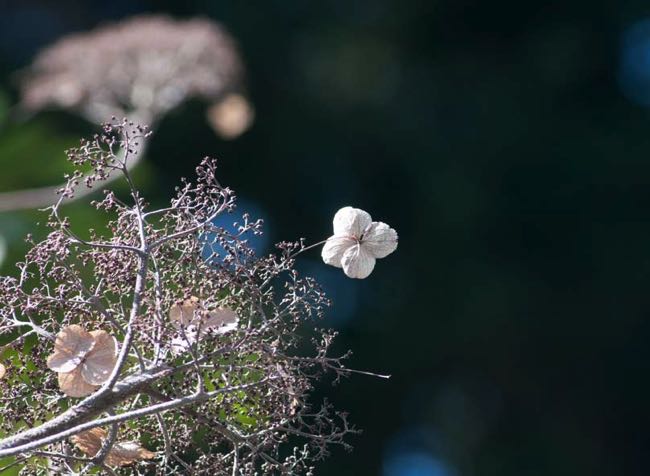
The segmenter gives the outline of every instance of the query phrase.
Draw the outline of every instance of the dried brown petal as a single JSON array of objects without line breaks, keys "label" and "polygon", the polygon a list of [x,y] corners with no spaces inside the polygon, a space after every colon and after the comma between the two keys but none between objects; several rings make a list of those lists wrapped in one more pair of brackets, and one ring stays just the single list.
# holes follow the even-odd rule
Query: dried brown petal
[{"label": "dried brown petal", "polygon": [[193,296],[188,299],[185,299],[182,303],[173,305],[170,309],[169,316],[173,324],[186,326],[190,324],[194,321],[194,314],[199,308],[199,299]]},{"label": "dried brown petal", "polygon": [[115,338],[110,335],[105,331],[101,330],[96,330],[89,333],[95,338],[95,345],[90,353],[86,357],[81,368],[81,375],[87,383],[94,385],[101,385],[108,379],[116,363],[117,357],[116,349],[117,347]]},{"label": "dried brown petal", "polygon": [[58,373],[58,380],[59,386],[62,392],[71,397],[83,397],[91,394],[100,386],[96,385],[92,385],[86,382],[82,376],[81,371],[81,367],[78,367],[70,372]]},{"label": "dried brown petal", "polygon": [[88,456],[93,457],[101,449],[102,441],[107,435],[107,431],[101,428],[94,428],[80,433],[71,437],[71,441],[84,453]]},{"label": "dried brown petal", "polygon": [[70,372],[80,365],[84,358],[92,349],[95,344],[95,340],[91,334],[86,331],[80,326],[75,324],[65,328],[58,333],[56,339],[54,352],[47,358],[47,366],[52,370],[59,372]]},{"label": "dried brown petal", "polygon": [[[145,449],[135,442],[117,442],[109,452],[105,461],[110,466],[124,466],[146,459],[151,459],[155,457],[155,453]],[[101,448],[103,441],[107,436],[107,431],[101,428],[93,428],[93,429],[80,433],[72,437],[71,440],[83,453],[90,457],[94,457]]]},{"label": "dried brown petal", "polygon": [[208,316],[209,316],[204,325],[203,330],[207,331],[210,330],[215,333],[222,334],[229,332],[236,329],[239,321],[238,313],[229,308],[221,307],[213,311],[209,312]]},{"label": "dried brown petal", "polygon": [[108,455],[106,461],[109,466],[125,466],[142,460],[155,458],[156,454],[144,448],[135,442],[123,442],[121,443],[116,443]]}]

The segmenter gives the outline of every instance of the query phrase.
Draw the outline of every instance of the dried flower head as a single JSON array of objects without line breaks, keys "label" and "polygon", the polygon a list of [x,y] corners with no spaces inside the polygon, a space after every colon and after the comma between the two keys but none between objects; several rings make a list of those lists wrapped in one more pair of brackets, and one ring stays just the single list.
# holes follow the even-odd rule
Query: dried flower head
[{"label": "dried flower head", "polygon": [[87,332],[81,326],[73,324],[60,331],[57,335],[54,347],[54,351],[47,360],[47,366],[58,373],[59,386],[66,395],[74,397],[82,397],[90,394],[100,385],[107,380],[116,363],[116,339],[103,330]]},{"label": "dried flower head", "polygon": [[[105,461],[108,466],[127,466],[139,461],[155,458],[156,454],[142,447],[137,442],[115,442],[109,452],[107,453]],[[93,458],[99,452],[108,436],[108,432],[102,428],[95,428],[78,434],[71,438],[71,442],[85,454]]]},{"label": "dried flower head", "polygon": [[[41,51],[22,79],[22,108],[28,111],[36,111],[51,105],[76,112],[92,122],[99,123],[110,117],[134,117],[144,123],[155,124],[168,112],[191,97],[204,99],[212,103],[205,114],[214,131],[225,139],[233,139],[246,131],[253,121],[254,111],[244,93],[244,70],[235,42],[222,26],[206,19],[174,20],[164,15],[142,15],[87,32],[69,35]],[[47,207],[56,199],[56,192],[60,187],[56,186],[0,193],[0,211]],[[130,143],[138,151],[132,155],[127,168],[132,168],[144,157],[147,141],[144,136],[139,143]],[[89,189],[76,191],[79,199],[89,193]],[[0,236],[0,262],[3,242]]]},{"label": "dried flower head", "polygon": [[179,21],[160,15],[142,15],[87,32],[69,35],[43,50],[36,58],[22,84],[23,106],[30,110],[38,110],[49,105],[76,110],[95,123],[113,115],[120,117],[129,114],[153,124],[169,111],[190,97],[200,97],[214,103],[216,131],[228,138],[237,136],[247,128],[252,118],[252,109],[242,94],[244,72],[235,42],[223,27],[207,19],[194,19]]},{"label": "dried flower head", "polygon": [[341,209],[336,213],[333,221],[334,235],[328,239],[322,250],[322,257],[325,263],[343,269],[346,275],[351,278],[363,279],[369,276],[374,268],[377,259],[385,257],[396,250],[398,242],[398,236],[396,231],[383,222],[373,222],[370,215],[366,211],[348,206]]}]

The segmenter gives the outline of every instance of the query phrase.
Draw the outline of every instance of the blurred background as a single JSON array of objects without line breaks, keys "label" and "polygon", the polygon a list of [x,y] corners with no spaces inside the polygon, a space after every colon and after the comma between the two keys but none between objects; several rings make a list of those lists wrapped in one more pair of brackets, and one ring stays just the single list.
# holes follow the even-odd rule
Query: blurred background
[{"label": "blurred background", "polygon": [[[68,166],[63,151],[97,128],[74,113],[52,107],[29,115],[16,114],[21,74],[39,50],[68,33],[87,30],[141,13],[166,13],[179,20],[199,16],[219,21],[236,39],[247,71],[246,92],[255,112],[255,123],[236,139],[222,140],[205,120],[206,101],[186,101],[159,120],[146,157],[136,170],[137,181],[150,201],[162,203],[205,154],[220,158],[221,182],[237,190],[242,207],[266,220],[267,235],[257,246],[267,252],[272,242],[305,236],[311,243],[330,235],[333,212],[345,205],[360,207],[399,230],[398,252],[379,262],[369,280],[355,281],[321,262],[315,250],[300,265],[321,280],[335,303],[324,324],[340,329],[339,349],[353,348],[352,367],[393,374],[389,381],[357,376],[336,387],[325,386],[318,392],[349,413],[364,435],[352,438],[354,453],[336,452],[315,471],[320,475],[441,476],[647,475],[650,444],[650,302],[650,115],[650,5],[640,1],[387,0],[147,1],[0,0],[0,192],[57,183]],[[25,233],[42,233],[38,211],[0,213],[2,273],[14,273],[13,263],[23,255]],[[66,211],[83,227],[96,226],[94,210],[73,203]]]}]

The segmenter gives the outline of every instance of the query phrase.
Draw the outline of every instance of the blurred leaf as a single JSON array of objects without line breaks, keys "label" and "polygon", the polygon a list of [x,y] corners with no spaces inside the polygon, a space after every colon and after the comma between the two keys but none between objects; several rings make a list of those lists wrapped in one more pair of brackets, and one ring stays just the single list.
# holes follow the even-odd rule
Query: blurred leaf
[{"label": "blurred leaf", "polygon": [[68,136],[45,123],[39,122],[31,122],[26,124],[12,125],[0,131],[0,166],[2,170],[0,177],[0,191],[8,191],[23,188],[58,184],[62,181],[63,173],[72,171],[73,167],[66,159],[65,150],[78,145],[79,137]]},{"label": "blurred leaf", "polygon": [[[0,474],[2,476],[17,476],[20,470],[23,466],[19,464],[8,469],[1,471]],[[10,465],[16,461],[15,457],[8,457],[0,459],[0,470]]]}]

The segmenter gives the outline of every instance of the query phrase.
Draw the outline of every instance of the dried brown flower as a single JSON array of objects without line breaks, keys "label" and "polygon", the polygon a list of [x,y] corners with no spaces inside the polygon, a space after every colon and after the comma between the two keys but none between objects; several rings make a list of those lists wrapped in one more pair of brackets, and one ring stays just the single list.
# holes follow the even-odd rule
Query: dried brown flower
[{"label": "dried brown flower", "polygon": [[[156,454],[144,448],[135,442],[115,442],[107,455],[105,461],[108,466],[127,466],[139,461],[155,458]],[[108,432],[102,428],[93,428],[93,429],[80,433],[72,437],[71,440],[83,453],[91,457],[95,456],[100,450],[104,441],[108,437]]]},{"label": "dried brown flower", "polygon": [[81,326],[73,324],[60,331],[57,335],[53,353],[47,358],[47,366],[58,373],[59,386],[66,395],[73,397],[83,397],[91,393],[107,380],[116,363],[116,340],[103,330],[98,330],[87,332]]}]

